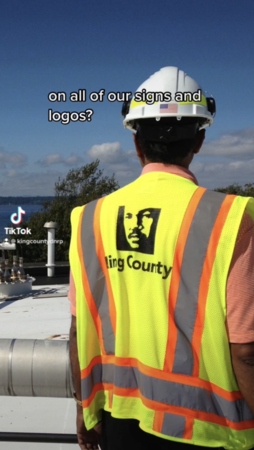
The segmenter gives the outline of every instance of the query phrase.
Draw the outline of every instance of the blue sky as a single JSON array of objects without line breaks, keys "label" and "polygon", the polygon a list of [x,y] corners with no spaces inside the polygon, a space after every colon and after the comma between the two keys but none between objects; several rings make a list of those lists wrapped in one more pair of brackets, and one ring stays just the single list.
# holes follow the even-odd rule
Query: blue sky
[{"label": "blue sky", "polygon": [[[236,182],[242,185],[254,182],[254,128],[253,121],[254,39],[253,28],[254,6],[253,0],[215,2],[196,0],[159,0],[155,2],[140,0],[122,2],[114,0],[93,2],[84,0],[44,0],[44,2],[10,0],[1,3],[0,12],[0,195],[54,195],[54,183],[71,169],[90,162],[97,156],[101,161],[101,166],[107,175],[114,173],[121,186],[133,181],[140,173],[140,166],[135,154],[131,132],[122,128],[121,103],[110,103],[106,99],[101,103],[49,102],[48,97],[49,92],[66,92],[67,96],[78,89],[86,89],[87,94],[105,88],[106,94],[111,91],[134,91],[153,73],[165,66],[176,66],[185,71],[216,98],[217,114],[212,127],[207,130],[205,145],[190,167],[197,177],[201,185],[211,189],[228,185]],[[48,121],[48,112],[50,108],[54,111],[83,111],[89,108],[94,110],[91,122],[63,124]]]}]

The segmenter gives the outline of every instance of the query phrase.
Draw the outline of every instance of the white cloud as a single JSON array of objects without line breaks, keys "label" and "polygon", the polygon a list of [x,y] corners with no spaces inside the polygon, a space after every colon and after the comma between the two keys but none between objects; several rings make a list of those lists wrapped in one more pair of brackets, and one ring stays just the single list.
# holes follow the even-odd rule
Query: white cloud
[{"label": "white cloud", "polygon": [[243,186],[248,183],[254,183],[254,159],[250,160],[238,161],[207,162],[207,164],[203,164],[203,167],[201,171],[196,170],[195,162],[190,165],[190,169],[196,176],[200,185],[210,189],[214,189],[220,187],[226,187],[230,185],[235,183],[239,184]]},{"label": "white cloud", "polygon": [[239,158],[254,157],[254,128],[249,128],[251,129],[247,129],[235,132],[222,136],[218,139],[204,144],[201,150],[201,156],[221,156],[233,158]]},{"label": "white cloud", "polygon": [[141,171],[141,167],[135,150],[131,150],[125,151],[121,148],[121,144],[118,142],[111,143],[106,143],[99,145],[95,145],[85,154],[88,154],[92,160],[99,159],[100,161],[100,165],[104,170],[104,175],[110,176],[114,173],[116,179],[121,187],[131,182],[140,175]]},{"label": "white cloud", "polygon": [[206,172],[216,172],[221,170],[224,166],[223,164],[219,163],[214,163],[216,164],[212,164],[204,166],[203,170]]},{"label": "white cloud", "polygon": [[54,195],[54,188],[55,184],[59,177],[65,177],[67,173],[63,173],[59,171],[47,170],[48,171],[32,172],[34,173],[26,172],[19,172],[15,175],[9,171],[3,174],[2,181],[2,185],[1,189],[5,196],[26,195]]},{"label": "white cloud", "polygon": [[15,168],[22,167],[27,163],[27,157],[23,154],[19,152],[9,152],[2,148],[0,148],[0,169],[6,169],[8,165]]},{"label": "white cloud", "polygon": [[142,168],[138,160],[138,159],[135,161],[128,162],[125,164],[114,164],[108,165],[106,170],[105,173],[106,175],[111,176],[113,172],[114,173],[116,179],[121,187],[125,186],[125,185],[130,183],[140,176]]},{"label": "white cloud", "polygon": [[69,157],[64,159],[64,164],[70,166],[74,166],[79,164],[83,162],[83,158],[80,157],[80,156],[73,154]]},{"label": "white cloud", "polygon": [[64,159],[62,155],[58,153],[56,154],[50,154],[48,155],[42,160],[37,161],[37,165],[38,164],[42,166],[49,166],[57,164],[62,164],[68,166],[74,166],[79,164],[83,162],[83,158],[73,153],[69,157],[65,158]]},{"label": "white cloud", "polygon": [[[59,153],[47,155],[43,160],[38,162],[42,167],[41,171],[31,173],[15,170],[14,161],[14,155],[23,155],[16,153],[11,154],[1,150],[0,162],[7,166],[1,178],[0,186],[5,195],[16,195],[17,191],[21,195],[29,194],[38,195],[54,195],[54,186],[59,177],[64,178],[70,167],[87,162],[86,154],[93,160],[98,158],[100,162],[99,168],[104,169],[104,175],[111,177],[113,173],[121,188],[139,177],[142,169],[135,150],[123,150],[119,142],[112,142],[94,146],[85,154],[83,158],[73,153],[65,158]],[[251,142],[254,143],[254,129],[248,129],[225,135],[214,141],[206,144],[206,156],[204,156],[205,151],[203,147],[199,155],[195,156],[190,169],[196,176],[200,185],[210,189],[227,186],[234,183],[242,185],[254,182],[254,155],[250,151]],[[63,171],[52,170],[52,166],[62,164]],[[16,157],[15,163],[22,160]],[[237,155],[237,145],[239,151]]]},{"label": "white cloud", "polygon": [[[225,187],[236,182],[241,185],[254,182],[254,129],[247,129],[226,135],[203,146],[199,155],[194,157],[193,163],[191,164],[190,169],[196,176],[200,185],[210,189],[214,189],[220,187]],[[124,151],[119,142],[95,145],[86,153],[93,159],[99,159],[106,175],[110,176],[115,172],[115,176],[121,187],[135,180],[140,174],[142,169],[136,154],[135,150]]]},{"label": "white cloud", "polygon": [[59,154],[49,154],[51,155],[47,155],[44,161],[45,166],[46,165],[49,165],[58,164],[62,162],[63,160],[62,156]]},{"label": "white cloud", "polygon": [[114,142],[112,143],[104,143],[100,145],[95,145],[86,153],[93,159],[99,159],[103,163],[118,163],[127,162],[130,158],[134,156],[135,154],[134,150],[127,151],[123,151],[119,142]]},{"label": "white cloud", "polygon": [[203,145],[198,156],[194,157],[194,161],[191,165],[190,168],[197,177],[200,185],[212,189],[219,187],[225,187],[236,182],[241,185],[254,182],[254,128],[250,128],[230,133],[223,136],[215,140]]},{"label": "white cloud", "polygon": [[197,161],[194,158],[194,162],[192,164],[192,169],[193,173],[195,170],[195,174],[197,174],[203,171],[205,164],[201,162]]},{"label": "white cloud", "polygon": [[12,178],[17,176],[18,175],[16,170],[12,169],[7,172],[7,177]]}]

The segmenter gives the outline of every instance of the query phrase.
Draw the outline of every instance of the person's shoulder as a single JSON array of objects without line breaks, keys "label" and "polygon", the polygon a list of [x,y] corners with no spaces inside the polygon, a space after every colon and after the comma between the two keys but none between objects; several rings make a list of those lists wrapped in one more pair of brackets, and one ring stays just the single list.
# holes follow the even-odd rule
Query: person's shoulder
[{"label": "person's shoulder", "polygon": [[86,205],[82,205],[84,206],[79,206],[72,209],[70,219],[71,219],[71,223],[80,216],[81,213]]},{"label": "person's shoulder", "polygon": [[254,223],[253,219],[246,209],[245,209],[240,226],[238,234],[237,241],[240,241],[245,235],[251,231],[253,235],[254,227]]},{"label": "person's shoulder", "polygon": [[[246,207],[247,208],[247,203],[248,201],[252,201],[254,204],[254,198],[241,196],[240,195],[232,194],[225,193],[213,190],[211,190],[207,189],[207,191],[213,195],[218,198],[221,197],[221,198],[232,197],[237,198],[238,201],[243,201],[241,202],[246,203]],[[247,214],[252,221],[250,214],[246,211],[248,210],[246,208],[245,210],[244,215]]]},{"label": "person's shoulder", "polygon": [[128,191],[132,190],[139,181],[140,177],[133,181],[134,182],[129,183],[126,185],[111,193],[101,198],[110,199],[114,200],[112,199],[119,197],[128,193]]},{"label": "person's shoulder", "polygon": [[207,192],[209,192],[216,197],[216,195],[219,199],[219,197],[223,198],[221,197],[226,197],[228,195],[232,195],[230,194],[229,194],[213,190],[209,189],[207,189]]}]

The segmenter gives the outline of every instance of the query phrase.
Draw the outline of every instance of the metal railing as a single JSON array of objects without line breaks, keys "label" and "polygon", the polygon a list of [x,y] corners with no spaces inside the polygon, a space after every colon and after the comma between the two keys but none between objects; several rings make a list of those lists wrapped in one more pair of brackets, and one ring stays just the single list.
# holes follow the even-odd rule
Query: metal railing
[{"label": "metal railing", "polygon": [[28,433],[22,432],[24,433],[18,432],[0,432],[0,441],[9,442],[16,442],[51,443],[57,443],[74,444],[78,444],[77,434],[73,434],[41,433]]}]

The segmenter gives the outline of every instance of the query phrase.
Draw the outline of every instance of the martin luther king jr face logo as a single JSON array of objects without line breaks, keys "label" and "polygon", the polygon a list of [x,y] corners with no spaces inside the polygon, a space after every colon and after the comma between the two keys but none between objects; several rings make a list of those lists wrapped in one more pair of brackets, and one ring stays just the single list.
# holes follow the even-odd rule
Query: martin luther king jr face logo
[{"label": "martin luther king jr face logo", "polygon": [[154,247],[156,230],[160,212],[160,209],[156,208],[147,208],[140,210],[134,207],[128,207],[122,206],[119,207],[117,223],[117,249],[129,251],[131,250],[143,253],[152,254],[154,253]]}]

